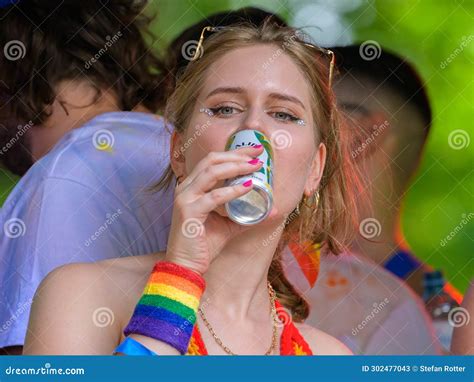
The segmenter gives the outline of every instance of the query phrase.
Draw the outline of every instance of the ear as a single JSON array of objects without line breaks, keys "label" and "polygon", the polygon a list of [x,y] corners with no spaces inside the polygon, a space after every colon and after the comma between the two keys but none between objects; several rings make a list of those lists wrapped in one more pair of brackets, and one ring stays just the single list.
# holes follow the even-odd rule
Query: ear
[{"label": "ear", "polygon": [[326,147],[324,143],[320,143],[316,151],[313,159],[308,177],[305,185],[304,194],[308,197],[315,193],[319,187],[320,182],[324,171],[326,159]]},{"label": "ear", "polygon": [[184,148],[181,134],[175,131],[173,131],[170,142],[170,163],[173,171],[176,177],[186,176],[186,172],[184,152]]}]

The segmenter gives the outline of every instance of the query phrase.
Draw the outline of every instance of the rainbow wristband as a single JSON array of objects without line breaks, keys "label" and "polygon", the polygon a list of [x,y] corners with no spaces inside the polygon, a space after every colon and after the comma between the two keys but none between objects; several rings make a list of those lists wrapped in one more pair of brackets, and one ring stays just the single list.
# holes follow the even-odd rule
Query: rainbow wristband
[{"label": "rainbow wristband", "polygon": [[205,288],[205,280],[201,275],[185,267],[171,262],[161,261],[156,263],[142,295],[127,326],[123,331],[126,336],[133,333],[150,337],[167,343],[175,348],[182,354],[186,353],[196,320],[196,315],[199,305],[200,299]]}]

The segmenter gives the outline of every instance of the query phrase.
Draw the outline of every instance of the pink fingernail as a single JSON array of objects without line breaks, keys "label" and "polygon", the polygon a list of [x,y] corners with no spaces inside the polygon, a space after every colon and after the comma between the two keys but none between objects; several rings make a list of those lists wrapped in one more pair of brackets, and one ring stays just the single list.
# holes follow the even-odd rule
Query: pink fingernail
[{"label": "pink fingernail", "polygon": [[252,185],[252,181],[251,179],[243,183],[244,188],[245,187],[250,187]]},{"label": "pink fingernail", "polygon": [[249,161],[247,162],[252,165],[255,165],[262,162],[257,158],[255,158]]},{"label": "pink fingernail", "polygon": [[260,144],[258,145],[253,146],[254,149],[258,149],[264,146],[261,144]]}]

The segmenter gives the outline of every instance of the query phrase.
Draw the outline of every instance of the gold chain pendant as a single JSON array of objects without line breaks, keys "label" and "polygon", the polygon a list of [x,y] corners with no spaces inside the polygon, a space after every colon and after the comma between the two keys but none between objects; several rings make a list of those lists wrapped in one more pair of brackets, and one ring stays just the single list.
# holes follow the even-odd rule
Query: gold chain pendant
[{"label": "gold chain pendant", "polygon": [[[272,332],[272,342],[270,347],[264,355],[268,355],[272,354],[276,346],[277,342],[277,315],[275,302],[276,296],[275,292],[271,286],[270,282],[267,282],[268,289],[271,305],[271,313],[273,325]],[[237,355],[230,350],[227,346],[223,344],[222,340],[217,336],[212,327],[206,318],[203,311],[199,306],[198,310],[203,321],[208,330],[216,342],[227,354],[232,355]]]}]

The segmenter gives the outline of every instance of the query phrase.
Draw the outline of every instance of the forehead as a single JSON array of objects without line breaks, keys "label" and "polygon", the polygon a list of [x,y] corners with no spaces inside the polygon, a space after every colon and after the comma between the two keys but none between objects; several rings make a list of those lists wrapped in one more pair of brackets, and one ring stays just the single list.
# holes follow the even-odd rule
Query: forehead
[{"label": "forehead", "polygon": [[220,86],[237,86],[245,88],[248,92],[271,92],[276,90],[294,95],[304,99],[307,103],[309,102],[310,90],[307,79],[292,58],[285,54],[283,49],[275,45],[267,44],[258,44],[253,46],[238,48],[226,53],[210,66],[206,78],[204,85],[204,91],[211,90]]}]

